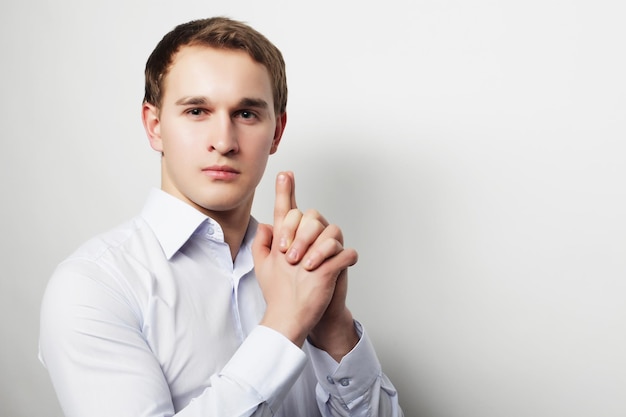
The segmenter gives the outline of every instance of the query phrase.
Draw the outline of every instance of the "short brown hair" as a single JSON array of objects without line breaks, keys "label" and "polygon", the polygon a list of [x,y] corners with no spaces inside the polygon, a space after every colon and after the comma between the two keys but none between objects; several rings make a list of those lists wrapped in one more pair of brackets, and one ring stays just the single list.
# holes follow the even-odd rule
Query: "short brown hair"
[{"label": "short brown hair", "polygon": [[177,26],[162,38],[147,60],[145,71],[145,87],[144,102],[160,107],[163,94],[163,81],[168,73],[175,55],[183,46],[202,45],[220,49],[229,49],[242,50],[248,53],[253,60],[265,66],[271,78],[275,110],[277,115],[285,112],[287,101],[287,90],[285,64],[281,53],[278,48],[263,35],[243,22],[224,17],[213,17],[213,18],[194,20]]}]

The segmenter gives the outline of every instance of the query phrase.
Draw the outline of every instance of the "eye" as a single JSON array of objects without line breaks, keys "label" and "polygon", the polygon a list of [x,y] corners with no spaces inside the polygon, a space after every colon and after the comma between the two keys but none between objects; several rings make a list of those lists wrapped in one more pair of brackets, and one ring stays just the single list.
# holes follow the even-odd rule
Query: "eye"
[{"label": "eye", "polygon": [[192,116],[197,117],[204,115],[206,112],[204,109],[200,108],[191,108],[186,111],[186,113]]},{"label": "eye", "polygon": [[238,113],[239,114],[237,115],[243,119],[252,119],[257,118],[257,115],[253,112],[247,110],[243,110]]}]

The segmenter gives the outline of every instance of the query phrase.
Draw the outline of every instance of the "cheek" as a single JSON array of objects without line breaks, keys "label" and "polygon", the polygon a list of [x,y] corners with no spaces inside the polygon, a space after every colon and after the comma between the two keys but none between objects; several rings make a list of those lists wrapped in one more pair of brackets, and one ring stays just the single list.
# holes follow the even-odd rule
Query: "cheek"
[{"label": "cheek", "polygon": [[255,142],[258,146],[257,152],[269,155],[271,150],[273,146],[274,141],[275,129],[266,126],[262,129],[260,129],[255,133],[255,137],[256,141]]},{"label": "cheek", "polygon": [[272,141],[265,138],[260,138],[253,152],[255,161],[257,166],[258,165],[262,168],[264,168],[271,153],[272,147]]},{"label": "cheek", "polygon": [[261,177],[265,171],[270,154],[271,146],[271,142],[269,146],[266,145],[258,148],[255,154],[254,160],[250,163],[254,166],[256,172],[256,176]]},{"label": "cheek", "polygon": [[183,126],[169,125],[162,128],[162,132],[163,150],[172,154],[184,155],[186,153],[192,153],[198,149],[199,141],[197,140],[198,132],[196,132],[188,126]]}]

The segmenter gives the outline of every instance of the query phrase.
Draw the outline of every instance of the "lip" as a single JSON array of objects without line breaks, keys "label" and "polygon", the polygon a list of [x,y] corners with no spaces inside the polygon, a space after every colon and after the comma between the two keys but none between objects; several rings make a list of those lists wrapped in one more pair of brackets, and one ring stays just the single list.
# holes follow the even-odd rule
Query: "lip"
[{"label": "lip", "polygon": [[240,173],[239,171],[229,166],[223,165],[215,165],[207,167],[202,169],[203,174],[211,178],[221,180],[231,180],[237,177]]}]

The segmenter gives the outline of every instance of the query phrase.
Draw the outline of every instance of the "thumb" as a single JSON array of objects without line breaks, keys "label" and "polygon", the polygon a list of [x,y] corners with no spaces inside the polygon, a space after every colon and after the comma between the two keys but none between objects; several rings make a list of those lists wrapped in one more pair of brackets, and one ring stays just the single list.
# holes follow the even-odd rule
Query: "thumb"
[{"label": "thumb", "polygon": [[258,224],[256,234],[251,246],[253,258],[255,265],[259,261],[261,261],[267,257],[270,254],[273,237],[273,231],[272,227],[266,224]]}]

